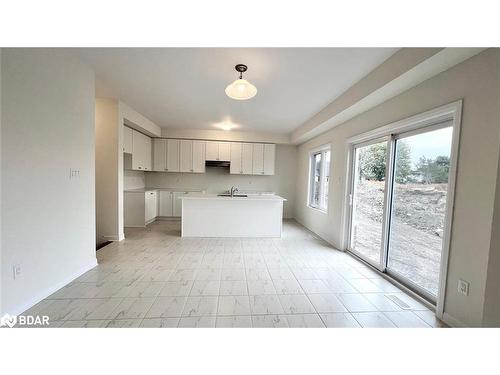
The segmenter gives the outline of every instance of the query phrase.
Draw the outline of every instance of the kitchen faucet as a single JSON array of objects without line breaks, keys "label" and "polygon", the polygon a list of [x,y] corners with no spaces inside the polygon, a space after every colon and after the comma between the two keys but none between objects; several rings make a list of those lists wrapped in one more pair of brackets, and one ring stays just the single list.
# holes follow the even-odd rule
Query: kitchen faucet
[{"label": "kitchen faucet", "polygon": [[239,192],[238,188],[237,188],[234,186],[232,186],[230,190],[230,196],[233,197],[234,197],[234,195],[238,190]]}]

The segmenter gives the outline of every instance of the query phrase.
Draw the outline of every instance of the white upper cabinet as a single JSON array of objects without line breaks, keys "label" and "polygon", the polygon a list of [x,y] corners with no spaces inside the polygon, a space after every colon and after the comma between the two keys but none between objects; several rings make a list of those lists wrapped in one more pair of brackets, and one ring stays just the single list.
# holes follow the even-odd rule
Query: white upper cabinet
[{"label": "white upper cabinet", "polygon": [[230,173],[233,174],[241,174],[243,173],[242,168],[242,144],[240,143],[233,142],[230,146]]},{"label": "white upper cabinet", "polygon": [[253,172],[253,144],[249,143],[244,143],[242,144],[241,163],[241,168],[242,174],[252,174]]},{"label": "white upper cabinet", "polygon": [[206,144],[206,160],[211,161],[230,161],[230,150],[231,142],[227,142],[207,141]]},{"label": "white upper cabinet", "polygon": [[230,145],[230,174],[253,174],[253,144],[249,143],[241,143],[232,142]]},{"label": "white upper cabinet", "polygon": [[253,162],[252,169],[254,175],[259,175],[264,174],[264,145],[262,144],[253,144],[253,153],[252,158]]},{"label": "white upper cabinet", "polygon": [[206,142],[204,141],[193,141],[193,147],[192,160],[193,168],[192,168],[194,173],[205,173],[206,147]]},{"label": "white upper cabinet", "polygon": [[132,169],[136,170],[151,171],[151,156],[152,149],[151,142],[151,138],[137,131],[133,130],[132,129],[133,135],[132,160]]},{"label": "white upper cabinet", "polygon": [[264,175],[274,175],[275,171],[275,144],[264,144],[264,164],[263,169]]},{"label": "white upper cabinet", "polygon": [[[158,138],[153,140],[154,147],[153,154],[154,164],[153,162],[154,171],[178,172],[187,173],[205,173],[205,161],[230,161],[230,173],[246,175],[275,175],[275,144],[228,142],[220,142],[195,140],[162,139]],[[151,170],[151,166],[136,160],[135,155],[136,149],[139,154],[151,154],[151,150],[147,151],[141,151],[147,148],[146,142],[140,136],[145,137],[151,143],[150,138],[139,133],[137,146],[134,142],[134,169],[145,170]]]},{"label": "white upper cabinet", "polygon": [[179,172],[180,170],[179,156],[180,148],[180,141],[175,139],[168,139],[167,142],[167,158],[166,162],[167,168],[167,172]]},{"label": "white upper cabinet", "polygon": [[193,141],[191,140],[181,140],[180,143],[180,172],[193,172]]},{"label": "white upper cabinet", "polygon": [[211,161],[215,161],[219,160],[219,143],[217,142],[210,141],[206,142],[206,160]]},{"label": "white upper cabinet", "polygon": [[219,159],[217,160],[224,161],[230,161],[230,142],[219,142]]},{"label": "white upper cabinet", "polygon": [[153,141],[153,171],[167,171],[167,139],[154,138]]},{"label": "white upper cabinet", "polygon": [[123,152],[132,154],[133,150],[133,130],[127,126],[123,126]]}]

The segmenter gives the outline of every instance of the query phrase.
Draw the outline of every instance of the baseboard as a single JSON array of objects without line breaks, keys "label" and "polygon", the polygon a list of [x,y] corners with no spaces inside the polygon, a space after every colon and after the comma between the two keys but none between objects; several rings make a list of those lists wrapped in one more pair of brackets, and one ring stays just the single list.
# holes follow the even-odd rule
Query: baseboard
[{"label": "baseboard", "polygon": [[337,248],[328,237],[327,235],[321,232],[317,232],[313,230],[306,225],[301,221],[296,218],[293,218],[293,220],[297,222],[299,224],[318,237],[326,242],[335,249],[341,251],[343,251]]},{"label": "baseboard", "polygon": [[[12,309],[8,313],[12,315],[19,315],[35,305],[55,292],[68,284],[83,274],[98,265],[96,258],[91,263],[83,267],[73,274],[55,285],[47,289],[33,298],[29,301]],[[2,312],[2,315],[6,312]]]},{"label": "baseboard", "polygon": [[160,221],[179,221],[182,219],[179,217],[173,217],[163,216],[159,216],[155,218],[155,220]]},{"label": "baseboard", "polygon": [[444,311],[442,319],[443,321],[444,322],[451,327],[458,328],[465,328],[468,326],[458,319],[452,316],[445,312]]},{"label": "baseboard", "polygon": [[124,233],[120,233],[118,236],[114,235],[110,236],[103,236],[101,237],[107,241],[121,241],[125,239]]}]

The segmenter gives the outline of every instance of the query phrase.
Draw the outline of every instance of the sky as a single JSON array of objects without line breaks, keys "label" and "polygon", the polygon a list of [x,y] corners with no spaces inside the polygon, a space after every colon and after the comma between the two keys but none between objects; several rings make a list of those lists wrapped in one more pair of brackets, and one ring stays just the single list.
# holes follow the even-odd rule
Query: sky
[{"label": "sky", "polygon": [[453,127],[449,127],[404,138],[406,142],[411,148],[411,159],[413,166],[418,162],[421,156],[425,156],[427,158],[434,158],[441,155],[450,156],[452,135]]}]

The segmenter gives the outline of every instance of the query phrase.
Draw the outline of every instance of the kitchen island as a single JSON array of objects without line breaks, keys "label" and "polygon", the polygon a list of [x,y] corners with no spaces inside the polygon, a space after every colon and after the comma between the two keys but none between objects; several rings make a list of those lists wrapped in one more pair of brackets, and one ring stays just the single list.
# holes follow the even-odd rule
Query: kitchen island
[{"label": "kitchen island", "polygon": [[182,225],[181,233],[182,237],[241,237],[264,238],[281,238],[283,209],[283,202],[287,200],[277,195],[270,195],[226,196],[207,194],[191,194],[179,198],[182,202]]}]

